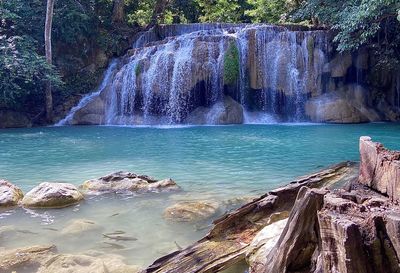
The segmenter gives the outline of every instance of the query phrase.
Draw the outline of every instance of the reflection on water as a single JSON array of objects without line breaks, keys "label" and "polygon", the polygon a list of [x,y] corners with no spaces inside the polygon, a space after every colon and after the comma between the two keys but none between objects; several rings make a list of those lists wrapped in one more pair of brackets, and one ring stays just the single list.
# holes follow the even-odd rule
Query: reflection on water
[{"label": "reflection on water", "polygon": [[[179,201],[196,199],[218,201],[221,207],[215,218],[241,204],[234,197],[251,196],[263,193],[295,177],[343,160],[358,160],[358,138],[362,135],[369,135],[393,149],[400,149],[400,124],[381,124],[292,126],[274,125],[254,126],[256,125],[194,127],[165,129],[154,128],[104,127],[66,127],[0,130],[0,177],[5,178],[21,187],[25,192],[41,181],[63,181],[79,185],[86,179],[98,177],[113,171],[124,170],[148,174],[160,179],[171,176],[185,190],[181,193],[90,197],[79,205],[63,209],[45,210],[9,209],[0,212],[0,246],[7,248],[53,243],[62,253],[112,253],[122,255],[127,263],[144,266],[149,264],[156,258],[185,246],[202,237],[209,229],[212,219],[199,223],[172,223],[163,219],[162,215],[165,208]],[[113,240],[106,236],[113,233],[122,234],[127,240]]]}]

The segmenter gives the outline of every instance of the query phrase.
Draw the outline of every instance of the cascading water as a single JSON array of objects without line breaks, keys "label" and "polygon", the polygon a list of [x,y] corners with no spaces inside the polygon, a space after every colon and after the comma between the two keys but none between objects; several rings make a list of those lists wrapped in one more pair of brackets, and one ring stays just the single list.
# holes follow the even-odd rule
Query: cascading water
[{"label": "cascading water", "polygon": [[[206,123],[266,123],[278,120],[289,121],[305,121],[304,108],[307,97],[321,93],[321,76],[324,65],[320,63],[327,52],[321,42],[327,34],[323,31],[292,31],[286,28],[267,25],[195,24],[166,26],[157,30],[153,29],[140,35],[130,51],[117,62],[111,64],[99,89],[82,100],[60,124],[109,124],[124,125],[147,124]],[[323,56],[317,58],[318,53]]]},{"label": "cascading water", "polygon": [[106,88],[110,81],[115,71],[117,65],[117,61],[116,60],[112,60],[108,67],[103,76],[103,79],[100,85],[97,89],[97,90],[81,99],[77,106],[73,107],[66,117],[58,122],[55,126],[60,126],[68,124],[73,120],[75,113],[85,107],[100,95],[101,92]]}]

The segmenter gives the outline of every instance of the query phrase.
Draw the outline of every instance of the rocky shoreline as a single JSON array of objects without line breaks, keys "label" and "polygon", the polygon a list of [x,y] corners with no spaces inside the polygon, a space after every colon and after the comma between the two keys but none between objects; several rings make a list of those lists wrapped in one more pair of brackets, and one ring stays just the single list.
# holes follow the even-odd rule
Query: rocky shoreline
[{"label": "rocky shoreline", "polygon": [[[400,196],[400,152],[387,150],[381,144],[373,142],[369,137],[360,137],[360,165],[350,162],[343,162],[312,174],[298,178],[285,186],[271,191],[224,215],[215,221],[205,237],[185,248],[177,246],[178,250],[159,259],[145,269],[125,263],[121,255],[94,253],[72,254],[58,253],[56,246],[47,245],[8,249],[0,248],[0,272],[79,272],[104,272],[181,273],[221,272],[230,268],[234,273],[236,264],[248,263],[249,273],[278,272],[350,272],[400,272],[400,207],[398,203]],[[158,180],[145,175],[140,175],[128,172],[118,172],[98,178],[86,181],[79,187],[65,183],[42,183],[24,195],[18,187],[5,180],[0,180],[0,208],[19,206],[26,208],[60,208],[74,205],[94,195],[115,194],[119,195],[148,193],[175,192],[182,190],[173,179]],[[165,208],[163,219],[172,222],[201,222],[226,209],[222,204],[208,200],[179,200],[174,205]],[[88,230],[102,229],[95,223],[82,218],[70,222],[61,232],[65,237]],[[102,233],[112,241],[137,240],[123,233]],[[0,227],[0,238],[8,232],[6,226]]]}]

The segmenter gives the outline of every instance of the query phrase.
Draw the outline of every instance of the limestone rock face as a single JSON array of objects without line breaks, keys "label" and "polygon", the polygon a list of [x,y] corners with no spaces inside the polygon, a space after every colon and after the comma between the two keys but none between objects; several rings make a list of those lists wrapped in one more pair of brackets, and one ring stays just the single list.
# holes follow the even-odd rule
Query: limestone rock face
[{"label": "limestone rock face", "polygon": [[350,53],[344,53],[342,54],[338,54],[329,64],[328,63],[331,74],[332,77],[336,78],[340,77],[344,77],[347,73],[348,68],[352,65],[352,57]]},{"label": "limestone rock face", "polygon": [[103,100],[99,95],[98,97],[96,97],[91,101],[84,107],[78,110],[75,114],[72,121],[71,120],[72,125],[80,124],[84,125],[88,125],[103,124],[104,120],[105,104]]},{"label": "limestone rock face", "polygon": [[36,208],[57,208],[70,206],[75,204],[84,199],[82,193],[78,190],[76,186],[66,183],[57,183],[45,182],[40,184],[27,193],[22,200],[21,204],[25,207]]},{"label": "limestone rock face", "polygon": [[177,191],[181,188],[170,178],[162,180],[157,180],[148,176],[144,175],[139,175],[134,173],[128,172],[124,172],[120,171],[97,179],[93,179],[86,181],[81,185],[81,189],[85,191],[86,194],[93,194],[116,193],[130,193],[135,192],[139,193],[154,192],[164,192]]},{"label": "limestone rock face", "polygon": [[335,93],[328,93],[323,95],[309,100],[306,104],[305,108],[306,114],[310,119],[311,121],[316,122],[341,123],[357,123],[366,122],[370,121],[367,116],[354,106],[349,100]]},{"label": "limestone rock face", "polygon": [[374,142],[368,137],[360,137],[360,156],[361,162],[360,169],[359,182],[380,192],[389,196],[393,200],[400,201],[400,151],[390,151],[384,148],[382,144]]},{"label": "limestone rock face", "polygon": [[219,204],[217,202],[209,201],[183,201],[175,204],[165,209],[164,214],[164,218],[171,221],[178,222],[193,222],[205,220],[216,214],[219,208]]},{"label": "limestone rock face", "polygon": [[5,180],[0,179],[0,207],[14,206],[17,205],[19,201],[23,199],[23,194],[21,190],[16,186]]}]

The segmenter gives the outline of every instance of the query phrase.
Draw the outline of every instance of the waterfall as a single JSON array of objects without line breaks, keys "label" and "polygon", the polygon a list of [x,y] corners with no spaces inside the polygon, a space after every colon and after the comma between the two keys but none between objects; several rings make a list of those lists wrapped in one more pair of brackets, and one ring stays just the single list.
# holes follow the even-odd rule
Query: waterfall
[{"label": "waterfall", "polygon": [[327,50],[320,41],[326,38],[325,31],[298,31],[287,28],[261,24],[192,24],[182,25],[158,26],[138,35],[131,49],[120,59],[111,63],[99,88],[91,94],[83,98],[59,124],[105,124],[128,125],[146,124],[209,123],[218,124],[226,122],[266,123],[279,121],[292,121],[296,122],[305,120],[304,109],[307,98],[322,93],[321,77],[324,59]]},{"label": "waterfall", "polygon": [[71,123],[75,114],[78,110],[82,109],[95,99],[95,98],[99,96],[102,91],[106,88],[110,81],[113,74],[114,74],[117,64],[117,60],[113,59],[115,60],[112,60],[104,74],[103,77],[102,81],[100,85],[97,89],[97,90],[82,98],[78,104],[78,105],[72,108],[66,117],[55,124],[57,126],[61,126],[66,125]]}]

